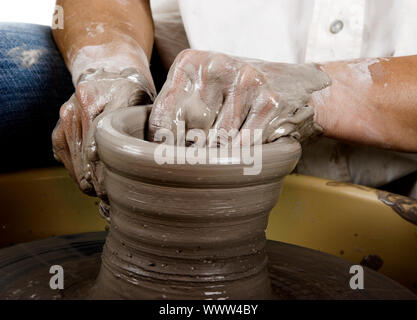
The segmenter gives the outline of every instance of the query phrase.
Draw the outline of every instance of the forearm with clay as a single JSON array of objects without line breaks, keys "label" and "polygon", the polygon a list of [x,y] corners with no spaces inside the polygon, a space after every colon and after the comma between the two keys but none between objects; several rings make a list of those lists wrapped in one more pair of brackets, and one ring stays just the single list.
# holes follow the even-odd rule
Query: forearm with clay
[{"label": "forearm with clay", "polygon": [[62,54],[69,70],[72,74],[74,85],[76,85],[80,76],[89,69],[96,69],[103,68],[107,71],[118,73],[127,68],[135,68],[151,79],[149,72],[148,63],[151,55],[153,43],[153,23],[150,10],[149,0],[127,0],[123,2],[108,0],[58,0],[57,4],[62,6],[64,10],[64,21],[65,29],[53,29],[53,35],[58,47]]},{"label": "forearm with clay", "polygon": [[328,74],[332,82],[331,86],[313,93],[311,103],[316,111],[315,120],[323,129],[324,135],[334,138],[351,142],[392,149],[400,151],[417,152],[417,56],[404,56],[406,57],[361,59],[350,61],[332,62],[321,65],[321,69]]}]

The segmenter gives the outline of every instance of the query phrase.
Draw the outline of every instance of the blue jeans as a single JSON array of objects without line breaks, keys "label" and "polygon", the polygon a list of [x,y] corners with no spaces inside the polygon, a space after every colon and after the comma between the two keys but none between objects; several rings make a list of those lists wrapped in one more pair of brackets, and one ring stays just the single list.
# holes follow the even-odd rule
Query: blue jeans
[{"label": "blue jeans", "polygon": [[49,27],[30,24],[0,23],[0,155],[0,171],[43,166],[55,164],[52,151],[51,133],[59,117],[60,106],[69,98],[74,91],[70,74],[55,44]]}]

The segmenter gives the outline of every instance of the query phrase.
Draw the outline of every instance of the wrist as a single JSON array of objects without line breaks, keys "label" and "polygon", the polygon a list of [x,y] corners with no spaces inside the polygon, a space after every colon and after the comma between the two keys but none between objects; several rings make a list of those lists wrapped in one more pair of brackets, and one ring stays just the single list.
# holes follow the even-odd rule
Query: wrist
[{"label": "wrist", "polygon": [[131,40],[129,41],[115,41],[99,45],[85,46],[78,50],[71,62],[70,69],[74,86],[78,84],[82,75],[91,73],[92,70],[102,70],[106,72],[120,74],[123,70],[130,69],[135,69],[140,73],[153,85],[152,77],[150,72],[148,60],[146,55],[138,43]]},{"label": "wrist", "polygon": [[321,72],[325,73],[330,80],[329,85],[324,88],[320,90],[314,91],[311,95],[309,103],[313,108],[314,112],[314,121],[317,125],[321,127],[324,134],[326,134],[327,128],[329,127],[328,122],[330,121],[329,117],[329,113],[327,112],[327,108],[330,104],[331,94],[331,89],[332,83],[330,75],[325,65],[321,64],[316,64],[316,66]]},{"label": "wrist", "polygon": [[[151,78],[151,82],[147,79],[141,71],[136,68],[127,68],[119,72],[109,72],[102,69],[89,69],[85,72],[81,74],[78,80],[77,87],[82,86],[84,83],[104,81],[108,84],[113,83],[115,89],[119,87],[120,83],[124,83],[124,88],[130,88],[136,90],[138,89],[142,92],[147,95],[149,101],[153,101],[156,96],[156,90]],[[120,93],[120,88],[115,90]],[[130,93],[126,93],[127,96]]]}]

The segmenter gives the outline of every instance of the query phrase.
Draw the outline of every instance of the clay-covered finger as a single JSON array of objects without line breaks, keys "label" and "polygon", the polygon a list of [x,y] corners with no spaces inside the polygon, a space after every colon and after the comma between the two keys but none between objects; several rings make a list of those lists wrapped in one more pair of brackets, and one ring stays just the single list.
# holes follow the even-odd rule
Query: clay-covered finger
[{"label": "clay-covered finger", "polygon": [[85,139],[86,135],[90,128],[92,122],[104,109],[107,103],[111,100],[112,96],[110,90],[110,83],[104,82],[99,85],[95,82],[88,82],[86,83],[82,83],[78,85],[75,95],[71,98],[74,106],[77,110],[78,115],[81,121],[82,128],[83,134],[83,139]]},{"label": "clay-covered finger", "polygon": [[154,103],[149,119],[148,136],[151,141],[154,139],[158,130],[163,129],[169,130],[175,134],[178,121],[184,121],[185,111],[180,105],[178,105],[181,100],[181,91],[184,89],[178,85],[173,85],[171,80],[167,80],[162,89],[160,94],[157,97]]},{"label": "clay-covered finger", "polygon": [[[252,68],[242,68],[228,87],[227,94],[222,107],[218,115],[209,139],[209,145],[212,147],[216,146],[219,142],[218,140],[233,138],[237,135],[244,121],[247,116],[252,104],[252,100],[259,87],[258,83],[256,80],[256,71]],[[226,139],[224,142],[228,143]],[[220,144],[224,144],[221,141]]]},{"label": "clay-covered finger", "polygon": [[308,104],[303,105],[295,105],[291,106],[292,112],[285,117],[277,117],[272,120],[269,125],[269,129],[267,139],[268,143],[272,142],[278,139],[283,136],[290,136],[300,141],[307,137],[313,136],[317,132],[321,130],[314,123],[314,108]]},{"label": "clay-covered finger", "polygon": [[73,167],[74,174],[77,182],[80,183],[84,175],[83,170],[82,155],[83,141],[83,137],[82,122],[77,100],[75,96],[73,95],[68,102],[64,104],[62,108],[60,113],[63,129],[68,146],[71,159]]},{"label": "clay-covered finger", "polygon": [[267,139],[270,133],[270,123],[276,117],[280,116],[281,106],[280,106],[283,102],[279,101],[279,97],[268,90],[263,90],[258,97],[254,100],[246,119],[239,133],[239,140],[241,144],[248,145],[248,144],[253,145],[255,142],[255,133],[256,135],[256,143],[264,143]]},{"label": "clay-covered finger", "polygon": [[52,133],[53,148],[54,156],[58,161],[62,162],[72,178],[76,180],[73,168],[72,161],[69,149],[63,129],[63,127],[60,120],[58,120],[57,124]]},{"label": "clay-covered finger", "polygon": [[151,141],[154,140],[156,132],[161,129],[169,130],[175,134],[178,121],[184,121],[186,112],[185,108],[186,98],[192,89],[193,83],[184,69],[181,53],[172,66],[168,74],[167,79],[155,101],[149,118],[148,136]]}]

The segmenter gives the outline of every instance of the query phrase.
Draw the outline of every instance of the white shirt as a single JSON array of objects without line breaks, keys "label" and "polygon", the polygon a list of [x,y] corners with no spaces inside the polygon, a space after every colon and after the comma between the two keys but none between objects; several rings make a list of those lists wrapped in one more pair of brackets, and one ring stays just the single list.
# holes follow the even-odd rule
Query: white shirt
[{"label": "white shirt", "polygon": [[[218,51],[234,55],[288,63],[320,62],[351,59],[363,57],[385,57],[417,54],[417,0],[178,0],[179,9],[175,0],[151,0],[157,27],[159,14],[168,8],[170,13],[181,15],[190,47],[196,49]],[[177,19],[180,24],[182,19]]]}]

